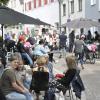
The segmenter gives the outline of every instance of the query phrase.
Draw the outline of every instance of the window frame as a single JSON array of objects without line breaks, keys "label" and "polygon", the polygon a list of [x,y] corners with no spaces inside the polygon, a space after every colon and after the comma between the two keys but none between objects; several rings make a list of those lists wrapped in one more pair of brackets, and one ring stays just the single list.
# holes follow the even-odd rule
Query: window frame
[{"label": "window frame", "polygon": [[74,12],[74,0],[72,0],[70,1],[71,9],[71,14],[75,13]]},{"label": "window frame", "polygon": [[78,11],[81,12],[82,10],[82,0],[78,0]]},{"label": "window frame", "polygon": [[63,16],[66,16],[66,4],[63,4]]}]

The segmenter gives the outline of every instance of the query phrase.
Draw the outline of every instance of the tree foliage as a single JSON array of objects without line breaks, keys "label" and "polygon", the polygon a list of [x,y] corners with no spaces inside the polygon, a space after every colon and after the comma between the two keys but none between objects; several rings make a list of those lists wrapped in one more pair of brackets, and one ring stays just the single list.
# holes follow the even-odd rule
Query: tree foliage
[{"label": "tree foliage", "polygon": [[10,1],[8,0],[0,0],[0,6],[3,5],[8,5],[6,4]]}]

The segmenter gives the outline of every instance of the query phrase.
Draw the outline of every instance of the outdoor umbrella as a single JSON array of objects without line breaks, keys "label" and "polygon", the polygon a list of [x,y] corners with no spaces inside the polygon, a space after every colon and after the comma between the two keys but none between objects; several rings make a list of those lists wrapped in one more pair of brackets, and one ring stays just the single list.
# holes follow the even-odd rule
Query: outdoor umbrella
[{"label": "outdoor umbrella", "polygon": [[9,24],[13,25],[21,23],[24,24],[29,24],[42,25],[51,25],[40,20],[26,15],[21,13],[9,8],[4,6],[0,6],[0,24]]},{"label": "outdoor umbrella", "polygon": [[26,15],[16,11],[5,6],[0,6],[0,24],[2,25],[1,29],[2,27],[2,39],[3,37],[3,25],[6,24],[12,25],[16,25],[20,23],[25,24],[29,24],[42,25],[51,25],[40,20]]},{"label": "outdoor umbrella", "polygon": [[89,28],[95,26],[97,27],[100,26],[100,23],[96,21],[94,21],[91,19],[84,18],[81,18],[77,19],[67,22],[66,25],[68,28]]}]

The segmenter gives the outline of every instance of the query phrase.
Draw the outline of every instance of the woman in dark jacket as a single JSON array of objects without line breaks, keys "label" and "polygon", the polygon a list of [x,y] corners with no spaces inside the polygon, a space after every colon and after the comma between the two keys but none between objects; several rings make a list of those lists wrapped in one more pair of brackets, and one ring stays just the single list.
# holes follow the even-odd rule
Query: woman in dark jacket
[{"label": "woman in dark jacket", "polygon": [[85,90],[84,85],[79,74],[80,71],[78,70],[77,65],[75,59],[76,58],[72,56],[68,56],[67,58],[66,56],[66,61],[68,69],[67,70],[64,77],[58,80],[58,82],[59,82],[67,89],[65,90],[70,89],[70,83],[72,83],[72,86],[75,93],[76,97],[81,98],[81,92]]},{"label": "woman in dark jacket", "polygon": [[77,71],[76,63],[75,59],[76,58],[72,56],[68,56],[67,58],[66,56],[66,61],[68,69],[67,70],[65,73],[64,77],[59,80],[58,81],[67,88],[68,88],[75,75]]}]

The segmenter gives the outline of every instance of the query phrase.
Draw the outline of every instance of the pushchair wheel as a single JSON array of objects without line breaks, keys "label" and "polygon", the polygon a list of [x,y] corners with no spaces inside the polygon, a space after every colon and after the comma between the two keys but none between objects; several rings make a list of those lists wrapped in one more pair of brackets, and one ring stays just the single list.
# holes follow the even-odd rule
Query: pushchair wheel
[{"label": "pushchair wheel", "polygon": [[96,63],[95,62],[95,57],[94,53],[90,53],[89,56],[91,65],[92,64]]},{"label": "pushchair wheel", "polygon": [[84,53],[83,60],[84,64],[85,64],[87,59],[85,54]]}]

